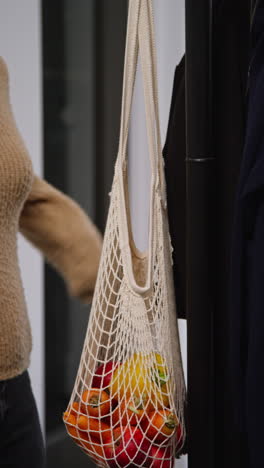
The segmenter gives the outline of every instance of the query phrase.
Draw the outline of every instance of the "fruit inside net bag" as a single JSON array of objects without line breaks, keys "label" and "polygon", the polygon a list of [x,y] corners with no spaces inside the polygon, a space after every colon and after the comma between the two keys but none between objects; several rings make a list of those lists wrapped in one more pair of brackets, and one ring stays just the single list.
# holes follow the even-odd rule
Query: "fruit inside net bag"
[{"label": "fruit inside net bag", "polygon": [[72,401],[63,417],[69,434],[72,438],[98,465],[112,467],[127,467],[131,465],[159,468],[171,468],[174,464],[174,455],[182,445],[183,441],[182,427],[175,410],[170,401],[171,389],[171,381],[165,361],[161,355],[157,353],[146,355],[135,353],[131,357],[122,363],[111,360],[98,366],[91,381],[91,387],[80,394],[78,401]]}]

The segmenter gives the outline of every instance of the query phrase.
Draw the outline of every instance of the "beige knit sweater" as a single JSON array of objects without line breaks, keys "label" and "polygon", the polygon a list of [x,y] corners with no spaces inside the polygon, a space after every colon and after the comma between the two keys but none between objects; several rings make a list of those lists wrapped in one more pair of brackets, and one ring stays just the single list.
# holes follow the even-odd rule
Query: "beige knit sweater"
[{"label": "beige knit sweater", "polygon": [[23,372],[29,365],[31,346],[31,335],[18,261],[17,248],[17,234],[20,229],[22,234],[45,254],[46,258],[64,277],[70,293],[86,302],[91,300],[96,278],[102,242],[100,234],[90,220],[78,205],[68,197],[34,175],[28,153],[17,129],[10,105],[8,71],[4,61],[0,57],[0,245],[0,380],[11,378]]}]

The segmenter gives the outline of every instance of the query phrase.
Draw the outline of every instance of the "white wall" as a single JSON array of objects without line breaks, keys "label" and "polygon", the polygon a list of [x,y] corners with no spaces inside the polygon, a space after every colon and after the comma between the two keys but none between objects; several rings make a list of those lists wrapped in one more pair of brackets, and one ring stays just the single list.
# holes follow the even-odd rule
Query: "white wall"
[{"label": "white wall", "polygon": [[[0,54],[5,60],[9,68],[11,92],[11,99],[16,120],[31,156],[36,174],[41,174],[42,168],[42,125],[41,118],[42,114],[41,103],[42,99],[41,80],[41,57],[40,0],[0,0]],[[23,239],[19,237],[19,253],[27,303],[32,327],[33,339],[33,350],[30,369],[33,388],[41,418],[42,428],[44,425],[44,353],[43,300],[43,282],[42,261],[39,254],[30,247]]]},{"label": "white wall", "polygon": [[[174,72],[176,64],[179,62],[185,50],[185,0],[153,0],[156,35],[156,39],[158,66],[158,79],[159,101],[162,144],[163,145],[165,141],[171,97]],[[130,201],[132,221],[132,226],[135,242],[139,249],[143,250],[147,249],[148,239],[149,188],[149,166],[144,107],[143,100],[142,77],[138,72],[136,81],[131,122],[129,142],[129,170],[130,178],[129,182],[131,198]],[[186,376],[187,355],[186,338],[186,324],[184,320],[179,320],[180,333],[184,364],[185,376]],[[187,468],[187,457],[183,457],[175,463],[177,468]]]}]

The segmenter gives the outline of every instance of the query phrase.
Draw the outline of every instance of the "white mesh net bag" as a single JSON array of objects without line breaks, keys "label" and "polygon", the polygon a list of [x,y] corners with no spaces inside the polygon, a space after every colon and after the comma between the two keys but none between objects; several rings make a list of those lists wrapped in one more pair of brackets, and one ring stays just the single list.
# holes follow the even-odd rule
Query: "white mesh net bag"
[{"label": "white mesh net bag", "polygon": [[[185,389],[173,288],[171,250],[165,199],[165,189],[158,114],[156,64],[153,31],[152,0],[130,0],[128,18],[119,150],[116,164],[102,254],[87,332],[73,393],[63,418],[69,435],[98,465],[112,468],[134,466],[162,468],[172,468],[176,454],[183,445],[185,434],[183,415],[184,411]],[[138,56],[138,52],[141,58],[151,170],[151,193],[148,253],[144,254],[138,251],[133,242],[129,217],[126,154],[130,113]]]}]

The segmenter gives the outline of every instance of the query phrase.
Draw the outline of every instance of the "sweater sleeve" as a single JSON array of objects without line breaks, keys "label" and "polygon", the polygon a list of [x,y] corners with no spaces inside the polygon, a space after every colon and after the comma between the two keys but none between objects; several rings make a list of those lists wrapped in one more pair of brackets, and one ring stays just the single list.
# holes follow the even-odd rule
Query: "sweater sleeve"
[{"label": "sweater sleeve", "polygon": [[23,208],[20,218],[20,231],[33,245],[42,251],[49,263],[53,265],[64,278],[68,287],[69,293],[87,303],[91,302],[98,269],[102,243],[102,238],[99,232],[89,218],[76,202],[35,175],[32,188]]}]

